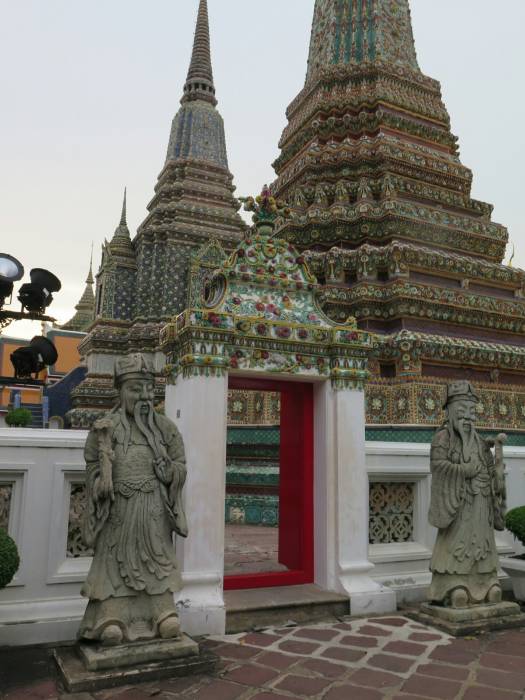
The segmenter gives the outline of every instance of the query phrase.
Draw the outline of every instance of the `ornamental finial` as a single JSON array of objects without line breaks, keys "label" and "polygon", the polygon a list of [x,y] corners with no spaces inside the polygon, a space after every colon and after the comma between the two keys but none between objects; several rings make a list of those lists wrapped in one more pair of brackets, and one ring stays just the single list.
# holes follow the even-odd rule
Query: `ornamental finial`
[{"label": "ornamental finial", "polygon": [[216,103],[211,56],[209,21],[207,0],[200,0],[195,31],[192,56],[181,102],[183,103],[198,100],[209,102],[215,107]]},{"label": "ornamental finial", "polygon": [[291,211],[287,204],[279,200],[275,200],[268,185],[264,185],[261,194],[254,198],[253,196],[239,199],[245,205],[243,210],[253,212],[252,219],[255,225],[268,225],[273,227],[277,218],[281,217],[286,218],[290,217]]},{"label": "ornamental finial", "polygon": [[88,276],[86,280],[86,284],[91,285],[95,284],[94,283],[93,273],[92,271],[93,251],[93,243],[92,241],[91,250],[90,263]]},{"label": "ornamental finial", "polygon": [[120,222],[120,226],[126,226],[127,224],[127,187],[125,187],[124,192],[122,209]]}]

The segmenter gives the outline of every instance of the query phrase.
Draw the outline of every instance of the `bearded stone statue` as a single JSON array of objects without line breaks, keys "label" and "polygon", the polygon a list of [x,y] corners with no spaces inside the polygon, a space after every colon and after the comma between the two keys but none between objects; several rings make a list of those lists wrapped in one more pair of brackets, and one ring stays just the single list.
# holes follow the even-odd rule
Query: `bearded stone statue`
[{"label": "bearded stone statue", "polygon": [[[479,400],[470,383],[462,381],[449,385],[446,406],[446,422],[434,437],[431,450],[432,490],[429,523],[439,529],[431,562],[432,580],[429,599],[435,604],[453,608],[463,608],[473,605],[501,603],[502,593],[498,580],[498,557],[495,540],[495,530],[504,530],[506,499],[502,445],[506,438],[502,433],[495,441],[484,440],[475,429],[476,409]],[[494,457],[491,447],[496,448]]]},{"label": "bearded stone statue", "polygon": [[182,438],[176,426],[154,410],[154,374],[142,355],[137,354],[118,359],[115,371],[115,385],[120,393],[120,402],[114,410],[94,423],[86,442],[85,457],[87,468],[87,509],[83,535],[87,544],[94,548],[94,558],[81,594],[90,599],[79,632],[80,639],[96,641],[108,646],[156,638],[177,639],[180,635],[178,616],[174,603],[174,593],[180,590],[181,584],[173,543],[173,532],[185,538],[188,533],[181,495],[186,476],[185,454]]}]

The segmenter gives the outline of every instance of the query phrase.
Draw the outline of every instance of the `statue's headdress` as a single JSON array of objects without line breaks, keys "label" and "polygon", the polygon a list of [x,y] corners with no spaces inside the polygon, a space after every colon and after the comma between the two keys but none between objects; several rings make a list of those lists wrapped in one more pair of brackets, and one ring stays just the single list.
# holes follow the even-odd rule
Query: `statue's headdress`
[{"label": "statue's headdress", "polygon": [[447,388],[447,397],[444,405],[444,409],[453,402],[459,400],[467,400],[476,402],[479,402],[479,397],[476,393],[471,383],[467,381],[459,381],[448,384]]},{"label": "statue's headdress", "polygon": [[119,358],[116,362],[114,376],[115,386],[121,385],[125,380],[132,379],[149,379],[154,380],[155,375],[154,370],[151,364],[144,355],[137,353]]}]

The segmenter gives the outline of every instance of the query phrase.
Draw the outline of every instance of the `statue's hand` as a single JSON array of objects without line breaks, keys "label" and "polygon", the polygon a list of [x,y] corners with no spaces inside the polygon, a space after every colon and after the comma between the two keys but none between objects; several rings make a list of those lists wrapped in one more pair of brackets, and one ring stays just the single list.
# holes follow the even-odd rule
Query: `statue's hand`
[{"label": "statue's hand", "polygon": [[469,479],[475,477],[479,473],[481,466],[478,460],[474,460],[468,459],[470,460],[462,462],[461,466],[464,473],[465,477]]},{"label": "statue's hand", "polygon": [[170,461],[163,457],[158,457],[155,462],[155,470],[160,479],[165,483],[169,483],[171,476],[169,472]]},{"label": "statue's hand", "polygon": [[114,489],[112,479],[104,476],[100,476],[95,483],[95,498],[98,500],[105,500],[109,498],[111,501],[115,501]]}]

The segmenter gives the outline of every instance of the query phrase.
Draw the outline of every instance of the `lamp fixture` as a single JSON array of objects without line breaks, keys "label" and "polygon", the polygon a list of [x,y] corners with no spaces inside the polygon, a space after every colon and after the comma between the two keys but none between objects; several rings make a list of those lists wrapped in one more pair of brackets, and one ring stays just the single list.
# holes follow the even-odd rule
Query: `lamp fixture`
[{"label": "lamp fixture", "polygon": [[32,374],[36,375],[46,367],[52,365],[57,361],[58,355],[57,351],[53,343],[43,336],[35,336],[27,346],[19,347],[11,354],[10,359],[15,371],[15,378],[30,378]]},{"label": "lamp fixture", "polygon": [[22,278],[24,273],[24,266],[15,258],[7,254],[0,254],[0,308],[2,308],[6,299],[12,295],[14,283]]},{"label": "lamp fixture", "polygon": [[45,269],[35,268],[30,271],[30,276],[31,282],[22,285],[19,292],[18,298],[22,305],[21,307],[31,313],[44,313],[46,308],[52,303],[53,299],[52,292],[58,292],[61,288],[61,282],[55,275]]}]

